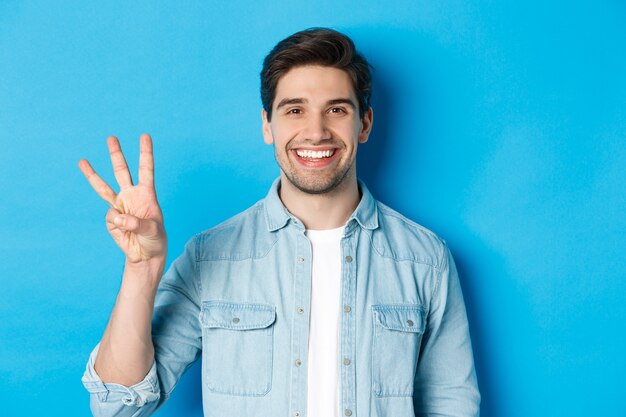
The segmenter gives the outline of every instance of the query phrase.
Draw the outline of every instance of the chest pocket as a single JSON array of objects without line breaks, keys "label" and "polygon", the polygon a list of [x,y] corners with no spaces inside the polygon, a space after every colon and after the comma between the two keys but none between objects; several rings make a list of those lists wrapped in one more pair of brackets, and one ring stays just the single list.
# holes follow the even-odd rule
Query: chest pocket
[{"label": "chest pocket", "polygon": [[375,394],[380,397],[393,396],[412,396],[421,340],[425,327],[425,310],[419,305],[395,305],[372,305],[373,312],[374,328],[372,344],[372,366],[373,388]]},{"label": "chest pocket", "polygon": [[200,321],[202,328],[202,364],[204,384],[209,390],[218,393],[242,396],[262,396],[270,392],[272,381],[273,343],[273,326],[276,318],[275,307],[271,305],[217,301],[204,301],[201,308]]}]

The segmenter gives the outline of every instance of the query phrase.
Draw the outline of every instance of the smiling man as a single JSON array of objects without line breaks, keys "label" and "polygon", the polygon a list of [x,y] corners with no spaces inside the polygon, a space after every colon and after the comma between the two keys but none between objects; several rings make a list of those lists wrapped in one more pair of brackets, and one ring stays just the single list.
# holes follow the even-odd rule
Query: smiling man
[{"label": "smiling man", "polygon": [[326,229],[342,226],[356,207],[360,199],[357,185],[355,160],[358,143],[366,142],[371,129],[373,113],[371,107],[360,111],[357,97],[348,73],[343,69],[307,63],[286,71],[277,84],[274,94],[273,105],[269,103],[262,113],[265,143],[274,144],[276,159],[281,169],[281,201],[292,213],[297,212],[308,229]]},{"label": "smiling man", "polygon": [[167,240],[153,182],[152,141],[147,134],[140,138],[139,184],[133,184],[117,138],[109,137],[108,144],[119,192],[115,193],[84,160],[78,164],[98,194],[110,204],[106,226],[127,257],[122,284],[105,333],[90,358],[82,382],[91,394],[91,407],[95,416],[142,416],[152,414],[170,395],[181,375],[201,355],[204,414],[208,416],[336,417],[472,416],[478,415],[479,399],[465,308],[454,262],[443,240],[375,199],[362,181],[357,180],[356,157],[358,146],[367,141],[373,123],[370,67],[347,36],[329,29],[311,29],[297,33],[278,43],[265,59],[261,76],[263,135],[266,143],[273,144],[280,173],[264,199],[224,223],[194,236],[164,275]]}]

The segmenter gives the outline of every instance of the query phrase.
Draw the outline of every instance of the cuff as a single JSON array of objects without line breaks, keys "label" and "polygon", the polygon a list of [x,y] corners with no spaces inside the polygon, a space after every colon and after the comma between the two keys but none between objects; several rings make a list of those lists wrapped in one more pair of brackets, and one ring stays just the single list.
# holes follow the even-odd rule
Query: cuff
[{"label": "cuff", "polygon": [[160,396],[160,391],[156,369],[156,362],[153,362],[152,366],[148,373],[142,381],[129,387],[120,384],[110,383],[103,383],[96,372],[94,367],[99,345],[94,348],[91,354],[81,381],[86,389],[90,392],[92,399],[98,402],[108,402],[108,403],[121,401],[125,406],[131,406],[140,407],[149,402],[158,400]]}]

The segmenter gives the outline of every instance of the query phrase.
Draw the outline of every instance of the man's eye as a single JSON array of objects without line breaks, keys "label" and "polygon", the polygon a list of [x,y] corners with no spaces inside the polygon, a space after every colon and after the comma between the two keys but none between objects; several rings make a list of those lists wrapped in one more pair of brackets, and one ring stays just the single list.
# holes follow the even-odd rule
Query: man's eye
[{"label": "man's eye", "polygon": [[332,113],[345,113],[345,109],[344,109],[340,107],[334,107],[330,109],[331,114]]},{"label": "man's eye", "polygon": [[287,114],[301,114],[301,110],[296,108],[297,109],[292,109],[288,110]]}]

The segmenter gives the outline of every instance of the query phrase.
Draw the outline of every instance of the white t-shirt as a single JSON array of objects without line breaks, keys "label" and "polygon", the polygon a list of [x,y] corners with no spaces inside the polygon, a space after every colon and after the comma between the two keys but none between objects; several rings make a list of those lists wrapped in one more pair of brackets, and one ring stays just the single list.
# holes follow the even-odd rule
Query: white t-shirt
[{"label": "white t-shirt", "polygon": [[340,243],[345,227],[335,229],[323,230],[307,230],[306,233],[311,242],[312,248],[312,278],[308,368],[308,388],[307,417],[339,417],[339,369],[340,365],[339,336],[341,309],[341,250]]}]

